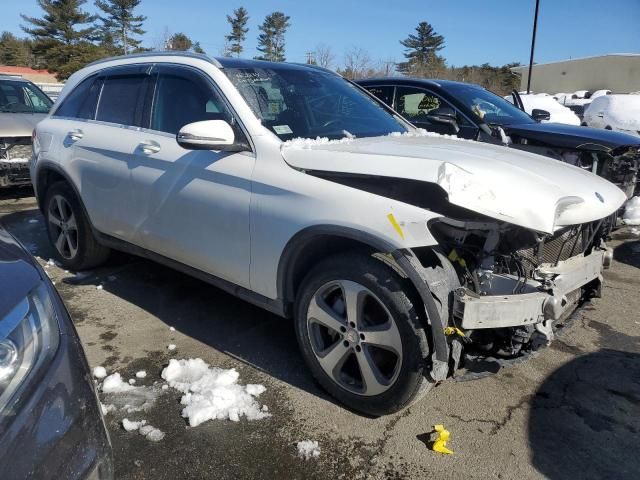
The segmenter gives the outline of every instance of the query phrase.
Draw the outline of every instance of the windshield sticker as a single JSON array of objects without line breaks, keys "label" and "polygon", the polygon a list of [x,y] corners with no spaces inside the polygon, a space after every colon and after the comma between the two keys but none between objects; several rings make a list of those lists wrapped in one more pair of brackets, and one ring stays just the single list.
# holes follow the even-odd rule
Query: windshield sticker
[{"label": "windshield sticker", "polygon": [[289,126],[287,125],[275,125],[277,126],[273,126],[273,130],[278,134],[282,135],[285,134],[291,134],[293,133]]}]

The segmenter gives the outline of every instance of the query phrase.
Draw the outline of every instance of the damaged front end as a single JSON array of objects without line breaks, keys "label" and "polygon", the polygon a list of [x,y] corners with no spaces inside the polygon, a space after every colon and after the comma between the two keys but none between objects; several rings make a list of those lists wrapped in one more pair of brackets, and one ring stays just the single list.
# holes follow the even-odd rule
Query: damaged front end
[{"label": "damaged front end", "polygon": [[640,146],[635,145],[610,148],[599,144],[587,143],[572,147],[566,146],[562,147],[548,146],[537,143],[531,140],[514,135],[510,138],[513,142],[510,146],[553,158],[578,167],[596,174],[608,180],[617,186],[630,198],[639,193],[640,151]]},{"label": "damaged front end", "polygon": [[29,160],[32,154],[32,143],[30,137],[5,137],[0,139],[0,187],[27,185],[30,183],[29,169]]},{"label": "damaged front end", "polygon": [[524,228],[488,219],[472,220],[454,220],[450,218],[440,218],[430,222],[429,226],[457,273],[460,286],[454,289],[450,309],[449,327],[464,335],[467,350],[504,358],[512,358],[548,344],[554,337],[554,325],[571,314],[580,301],[591,296],[599,296],[602,283],[602,270],[610,264],[613,253],[603,244],[610,227],[610,218],[561,229],[553,234],[543,234]]}]

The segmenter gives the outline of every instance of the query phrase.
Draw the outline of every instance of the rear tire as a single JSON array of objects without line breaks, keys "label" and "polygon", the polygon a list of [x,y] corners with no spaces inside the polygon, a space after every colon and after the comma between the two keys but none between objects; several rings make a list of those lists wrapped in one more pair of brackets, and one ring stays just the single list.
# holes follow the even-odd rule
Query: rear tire
[{"label": "rear tire", "polygon": [[364,253],[354,252],[334,256],[320,262],[311,270],[301,284],[296,300],[295,313],[296,334],[302,354],[314,377],[336,399],[353,409],[374,416],[389,414],[405,408],[429,390],[432,384],[426,377],[430,369],[429,344],[423,323],[419,317],[420,305],[409,282],[384,263]]},{"label": "rear tire", "polygon": [[95,267],[105,262],[109,255],[110,249],[98,243],[93,234],[91,226],[83,208],[79,200],[67,182],[62,181],[54,184],[47,189],[44,202],[47,233],[57,259],[64,268],[74,271],[79,271]]}]

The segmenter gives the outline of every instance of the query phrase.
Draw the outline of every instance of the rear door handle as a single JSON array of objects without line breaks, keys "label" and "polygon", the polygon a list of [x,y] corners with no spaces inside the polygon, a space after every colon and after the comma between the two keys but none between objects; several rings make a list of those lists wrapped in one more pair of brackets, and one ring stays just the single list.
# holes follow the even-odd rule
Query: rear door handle
[{"label": "rear door handle", "polygon": [[83,131],[79,129],[78,129],[68,132],[68,134],[69,138],[74,141],[77,141],[83,138]]},{"label": "rear door handle", "polygon": [[145,142],[141,142],[139,146],[142,150],[144,154],[150,155],[156,153],[158,153],[161,149],[160,145],[157,142],[153,141],[143,141]]}]

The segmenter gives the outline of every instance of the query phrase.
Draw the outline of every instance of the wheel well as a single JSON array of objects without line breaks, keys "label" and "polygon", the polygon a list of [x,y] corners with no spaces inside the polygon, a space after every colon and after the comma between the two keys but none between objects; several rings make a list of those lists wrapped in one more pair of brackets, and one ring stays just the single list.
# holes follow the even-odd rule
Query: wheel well
[{"label": "wheel well", "polygon": [[42,212],[44,209],[44,201],[48,188],[59,181],[63,181],[67,182],[67,179],[61,174],[53,169],[44,167],[38,173],[36,181],[36,186],[38,205]]},{"label": "wheel well", "polygon": [[372,253],[377,250],[372,246],[362,241],[338,235],[328,234],[318,234],[309,238],[295,242],[283,255],[283,263],[279,277],[281,296],[285,305],[285,313],[288,317],[292,313],[290,308],[296,297],[300,285],[304,277],[314,265],[327,257],[347,251],[353,250],[368,251]]}]

